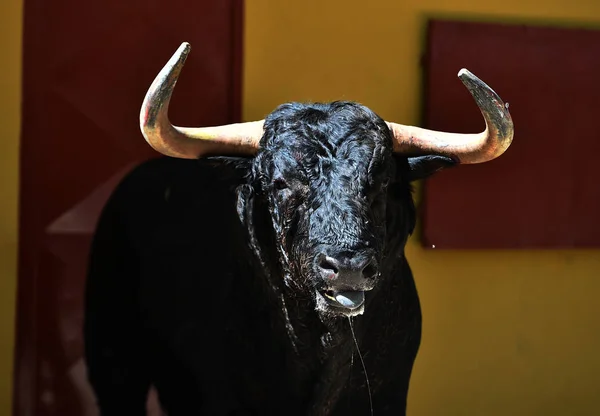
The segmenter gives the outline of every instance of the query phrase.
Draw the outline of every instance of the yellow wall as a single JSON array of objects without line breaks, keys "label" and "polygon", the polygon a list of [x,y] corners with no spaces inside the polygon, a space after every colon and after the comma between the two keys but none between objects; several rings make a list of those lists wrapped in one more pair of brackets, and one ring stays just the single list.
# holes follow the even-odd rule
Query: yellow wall
[{"label": "yellow wall", "polygon": [[12,380],[16,279],[17,243],[18,154],[20,122],[21,45],[22,13],[22,0],[0,0],[0,7],[0,415],[9,415],[12,401]]},{"label": "yellow wall", "polygon": [[[409,415],[600,415],[600,251],[424,251],[414,239],[407,250],[415,274],[423,305],[424,329],[422,346],[417,360],[409,397]],[[426,16],[437,16],[595,27],[600,26],[600,0],[504,0],[500,1],[450,0],[248,0],[247,5],[244,110],[246,120],[262,117],[280,103],[291,100],[328,100],[344,98],[363,102],[385,118],[409,124],[419,123],[420,95],[419,59],[423,46]],[[519,139],[517,125],[515,141]]]}]

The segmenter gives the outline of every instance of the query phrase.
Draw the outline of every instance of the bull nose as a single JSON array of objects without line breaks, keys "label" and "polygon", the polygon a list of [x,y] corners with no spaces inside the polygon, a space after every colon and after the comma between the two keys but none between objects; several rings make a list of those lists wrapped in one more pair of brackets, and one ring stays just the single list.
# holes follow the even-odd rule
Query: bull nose
[{"label": "bull nose", "polygon": [[376,276],[378,271],[375,259],[373,255],[364,253],[364,254],[344,254],[322,253],[317,254],[316,261],[316,266],[323,279],[326,284],[331,283],[340,288],[344,288],[350,290],[365,290],[371,287],[372,281]]}]

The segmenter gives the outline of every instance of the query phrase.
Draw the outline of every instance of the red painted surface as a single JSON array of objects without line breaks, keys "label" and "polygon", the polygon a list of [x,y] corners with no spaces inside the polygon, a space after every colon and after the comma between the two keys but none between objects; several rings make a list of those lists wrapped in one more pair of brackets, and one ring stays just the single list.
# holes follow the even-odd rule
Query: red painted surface
[{"label": "red painted surface", "polygon": [[101,208],[121,176],[137,163],[157,155],[145,142],[138,128],[139,109],[145,93],[157,73],[184,40],[192,43],[192,51],[173,97],[171,119],[178,125],[213,125],[240,121],[242,23],[242,0],[206,0],[193,2],[174,0],[167,3],[153,0],[88,2],[69,0],[46,1],[28,0],[25,5],[23,113],[21,164],[20,239],[18,312],[15,378],[15,416],[96,415],[82,366],[82,295],[90,238]]},{"label": "red painted surface", "polygon": [[597,167],[600,150],[600,134],[597,127],[600,90],[600,31],[438,21],[430,23],[426,57],[425,124],[427,128],[460,132],[478,132],[484,129],[484,123],[476,106],[456,75],[460,68],[466,67],[491,86],[509,106],[515,125],[514,143],[502,157],[485,164],[459,167],[440,173],[426,182],[423,209],[423,242],[426,247],[447,248],[573,248],[600,247],[600,171]]}]

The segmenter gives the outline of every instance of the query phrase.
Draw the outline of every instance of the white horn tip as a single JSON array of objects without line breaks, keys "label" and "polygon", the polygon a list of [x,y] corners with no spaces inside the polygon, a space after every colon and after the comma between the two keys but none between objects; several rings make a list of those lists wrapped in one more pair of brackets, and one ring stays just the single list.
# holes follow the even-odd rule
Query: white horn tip
[{"label": "white horn tip", "polygon": [[177,54],[179,56],[183,54],[186,55],[190,52],[191,48],[191,44],[188,42],[182,42],[182,43],[176,52],[176,56]]},{"label": "white horn tip", "polygon": [[473,76],[473,75],[470,71],[465,68],[462,68],[458,73],[458,75],[457,76],[462,79],[463,78],[467,77],[468,78],[472,78]]}]

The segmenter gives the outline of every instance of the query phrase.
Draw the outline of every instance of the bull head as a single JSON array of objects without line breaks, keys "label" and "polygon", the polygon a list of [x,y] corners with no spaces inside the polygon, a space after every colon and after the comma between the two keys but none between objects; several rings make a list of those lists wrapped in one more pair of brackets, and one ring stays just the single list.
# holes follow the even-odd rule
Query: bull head
[{"label": "bull head", "polygon": [[186,128],[173,126],[168,120],[168,107],[172,91],[191,47],[185,42],[158,75],[146,95],[140,116],[141,128],[145,138],[152,147],[167,156],[192,159],[210,155],[253,155],[248,182],[238,187],[238,215],[249,232],[256,257],[262,259],[261,250],[273,257],[273,245],[277,245],[278,261],[283,271],[285,286],[293,288],[296,299],[301,293],[312,298],[317,311],[326,317],[351,316],[363,313],[366,304],[365,292],[391,289],[391,275],[404,269],[395,262],[403,261],[401,253],[415,222],[414,206],[410,192],[410,182],[425,177],[442,168],[460,163],[480,163],[496,158],[508,148],[513,138],[513,125],[509,112],[500,99],[488,86],[468,71],[462,69],[458,75],[474,97],[486,121],[486,130],[478,134],[459,134],[439,132],[384,121],[368,108],[353,102],[337,102],[326,104],[308,104],[290,103],[277,107],[265,120],[205,128]]},{"label": "bull head", "polygon": [[[257,152],[263,132],[264,120],[213,127],[197,128],[176,127],[171,124],[168,117],[169,102],[176,82],[191,48],[189,43],[183,43],[157,76],[146,94],[140,114],[140,126],[145,139],[156,150],[165,155],[179,158],[194,159],[207,155],[232,154],[251,155]],[[392,132],[394,141],[393,148],[395,152],[408,155],[413,154],[434,154],[446,156],[461,164],[469,164],[487,162],[503,154],[512,142],[514,131],[512,119],[508,110],[498,95],[486,84],[466,69],[460,69],[458,76],[473,96],[485,119],[486,129],[479,134],[462,134],[441,132],[390,122],[386,123]]]}]

